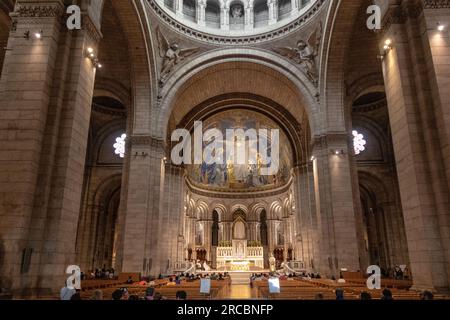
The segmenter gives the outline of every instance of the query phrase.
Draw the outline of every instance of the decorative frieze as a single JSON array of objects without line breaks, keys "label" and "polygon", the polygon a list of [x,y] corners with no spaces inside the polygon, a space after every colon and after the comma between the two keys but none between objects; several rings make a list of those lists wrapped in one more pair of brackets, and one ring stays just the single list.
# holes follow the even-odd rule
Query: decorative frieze
[{"label": "decorative frieze", "polygon": [[15,16],[22,18],[43,18],[58,17],[62,16],[64,10],[63,6],[59,3],[52,3],[54,4],[41,5],[34,3],[18,4],[15,11]]},{"label": "decorative frieze", "polygon": [[165,145],[164,141],[162,139],[154,137],[147,135],[134,135],[130,137],[130,141],[131,145],[135,146],[139,145],[144,146],[148,146],[163,149]]}]

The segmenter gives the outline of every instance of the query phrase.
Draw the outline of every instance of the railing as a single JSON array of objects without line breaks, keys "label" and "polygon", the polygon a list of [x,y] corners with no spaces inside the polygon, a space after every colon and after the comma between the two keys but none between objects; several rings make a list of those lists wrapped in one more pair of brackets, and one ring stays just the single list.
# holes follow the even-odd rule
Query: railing
[{"label": "railing", "polygon": [[196,267],[195,263],[187,261],[182,261],[184,262],[175,262],[173,267],[173,271],[175,272],[192,274],[195,273],[195,269]]},{"label": "railing", "polygon": [[231,247],[218,247],[217,250],[217,256],[220,257],[232,257],[233,255],[233,248]]},{"label": "railing", "polygon": [[[247,255],[246,253],[247,258],[256,258],[263,257],[263,247],[247,247]],[[220,258],[230,258],[234,256],[233,251],[233,247],[218,247],[217,250],[217,257]]]},{"label": "railing", "polygon": [[263,247],[247,247],[247,256],[250,257],[263,257]]},{"label": "railing", "polygon": [[284,270],[285,273],[298,273],[306,271],[306,269],[304,269],[304,265],[302,261],[290,261],[288,262],[283,262],[282,266]]}]

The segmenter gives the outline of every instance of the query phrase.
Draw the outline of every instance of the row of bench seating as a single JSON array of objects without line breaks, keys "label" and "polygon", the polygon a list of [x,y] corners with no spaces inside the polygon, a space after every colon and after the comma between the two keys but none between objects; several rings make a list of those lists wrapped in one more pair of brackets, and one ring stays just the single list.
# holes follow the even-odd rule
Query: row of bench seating
[{"label": "row of bench seating", "polygon": [[[188,300],[218,299],[226,298],[229,292],[230,280],[228,279],[220,281],[216,280],[211,281],[211,289],[210,294],[204,294],[200,293],[200,280],[190,282],[182,281],[180,285],[170,286],[166,285],[168,281],[166,278],[161,280],[155,280],[152,286],[155,288],[155,292],[160,294],[167,299],[175,299],[176,293],[179,291],[186,291]],[[136,295],[143,298],[149,285],[141,285],[138,283],[128,285],[122,285],[114,287],[109,287],[102,289],[104,298],[106,300],[111,299],[112,293],[119,288],[127,288],[130,295]],[[88,299],[93,295],[93,290],[89,290],[82,293],[82,299]]]},{"label": "row of bench seating", "polygon": [[[280,293],[270,294],[267,280],[257,281],[252,281],[253,291],[254,296],[258,298],[292,300],[311,300],[315,299],[317,294],[322,294],[323,298],[333,300],[336,298],[335,291],[338,287],[344,290],[344,295],[346,300],[350,300],[359,299],[362,292],[367,292],[371,295],[372,299],[380,299],[382,296],[383,289],[377,290],[368,290],[365,279],[357,279],[353,278],[345,283],[337,283],[336,281],[328,279],[321,279],[303,280],[299,279],[291,280],[280,280]],[[385,289],[390,284],[389,288],[395,300],[416,300],[420,299],[420,293],[409,289],[408,283],[403,280],[391,280],[394,282],[383,281]],[[445,299],[446,297],[442,295],[435,295],[435,299]]]}]

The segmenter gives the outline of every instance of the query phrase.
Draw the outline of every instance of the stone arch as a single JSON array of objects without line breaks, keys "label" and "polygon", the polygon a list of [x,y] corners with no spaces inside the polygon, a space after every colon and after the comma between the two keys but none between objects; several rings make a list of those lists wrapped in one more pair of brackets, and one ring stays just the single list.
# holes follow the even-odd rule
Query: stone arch
[{"label": "stone arch", "polygon": [[378,73],[371,73],[361,77],[349,84],[347,88],[347,92],[348,100],[351,105],[359,98],[364,95],[368,93],[375,92],[385,92],[384,85],[384,80],[382,74]]},{"label": "stone arch", "polygon": [[[229,3],[229,13],[230,29],[233,30],[240,30],[244,29],[246,17],[246,13],[244,1],[242,0],[231,0]],[[241,9],[241,15],[235,17],[235,10],[234,9],[238,7],[242,8]]]},{"label": "stone arch", "polygon": [[94,141],[93,141],[89,148],[90,153],[92,161],[97,161],[98,159],[101,146],[104,144],[105,140],[111,136],[115,132],[121,130],[125,132],[126,130],[126,126],[123,120],[119,119],[120,120],[114,120],[107,123],[97,134]]},{"label": "stone arch", "polygon": [[[235,83],[227,83],[229,89],[219,85],[222,91],[196,93],[197,101],[188,101],[191,106],[196,105],[215,96],[229,92],[242,92],[246,91],[255,94],[260,94],[281,104],[293,114],[298,116],[299,123],[303,121],[302,116],[306,112],[312,133],[317,126],[315,122],[318,105],[316,98],[317,90],[302,73],[297,70],[291,63],[268,51],[250,48],[243,49],[235,48],[213,50],[194,59],[175,71],[168,79],[159,96],[163,97],[158,108],[154,109],[153,117],[154,136],[164,138],[167,134],[167,126],[170,116],[184,93],[196,86],[201,86],[206,76],[217,76],[231,73],[230,69],[240,70],[242,79],[251,76],[257,79],[263,77],[269,83],[283,84],[284,90],[281,89],[269,96],[254,84],[248,84],[246,88]],[[181,113],[187,113],[186,109]],[[282,101],[286,101],[285,106]]]},{"label": "stone arch", "polygon": [[214,210],[212,211],[216,210],[219,215],[219,222],[227,218],[228,212],[226,206],[220,203],[213,203],[209,206]]},{"label": "stone arch", "polygon": [[261,220],[259,218],[261,211],[266,209],[267,205],[268,204],[264,201],[258,201],[252,205],[250,210],[249,219],[257,221]]},{"label": "stone arch", "polygon": [[[202,121],[213,115],[232,109],[244,109],[254,111],[261,114],[275,122],[286,135],[290,143],[294,163],[301,163],[306,160],[304,158],[306,152],[304,144],[310,135],[308,123],[299,123],[297,119],[280,105],[273,101],[258,95],[237,92],[217,96],[205,101],[194,107],[176,124],[174,120],[169,126],[169,133],[178,128],[184,128],[191,131],[193,130],[195,121]],[[168,136],[166,141],[170,142],[170,136]]]},{"label": "stone arch", "polygon": [[377,232],[383,236],[384,243],[384,267],[392,267],[398,263],[407,264],[409,259],[403,214],[396,201],[396,194],[383,178],[370,172],[358,170],[358,178],[360,187],[361,201],[369,201],[374,214],[379,220]]},{"label": "stone arch", "polygon": [[287,198],[283,199],[283,217],[289,217],[291,213],[292,209],[291,202],[289,197],[285,197]]},{"label": "stone arch", "polygon": [[356,17],[362,4],[362,0],[355,0],[353,1],[341,1],[332,3],[329,10],[330,23],[326,24],[324,32],[322,49],[321,53],[320,80],[320,98],[321,104],[326,108],[322,108],[319,116],[321,125],[315,132],[346,132],[345,120],[345,106],[343,102],[345,101],[345,72],[337,72],[337,70],[344,70],[347,60],[348,52],[350,48],[351,35]]},{"label": "stone arch", "polygon": [[209,218],[209,207],[207,203],[203,201],[199,201],[196,205],[195,211],[195,215],[198,220],[208,220]]},{"label": "stone arch", "polygon": [[391,194],[388,190],[387,186],[384,183],[380,178],[371,173],[364,171],[360,171],[358,172],[359,178],[359,183],[363,185],[368,189],[372,190],[374,195],[376,195],[378,199],[384,202],[387,202],[393,200],[390,196]]},{"label": "stone arch", "polygon": [[244,213],[247,218],[249,214],[249,211],[246,205],[239,203],[238,204],[234,204],[230,209],[230,213],[233,214],[237,211],[240,210]]},{"label": "stone arch", "polygon": [[122,104],[128,109],[131,107],[132,100],[128,89],[124,87],[124,85],[114,79],[104,78],[101,77],[96,79],[94,91],[94,97],[104,96],[112,98],[119,101]]},{"label": "stone arch", "polygon": [[[104,233],[106,224],[110,225],[117,231],[115,227],[117,220],[118,209],[120,202],[120,193],[122,178],[122,174],[113,174],[102,179],[94,188],[94,190],[87,195],[88,199],[82,214],[78,223],[77,242],[77,259],[80,263],[81,267],[87,270],[94,267],[94,264],[99,261],[99,250],[103,252],[99,247],[100,237]],[[110,237],[108,246],[112,251],[115,245],[113,237]],[[117,216],[110,216],[114,214]]]},{"label": "stone arch", "polygon": [[[366,130],[375,137],[377,141],[375,141],[378,145],[380,149],[382,158],[383,160],[387,160],[389,152],[390,140],[387,132],[380,127],[380,125],[368,117],[362,115],[354,114],[352,118],[352,122],[353,128],[360,127]],[[375,142],[368,141],[366,142],[369,144]]]},{"label": "stone arch", "polygon": [[266,0],[255,0],[254,3],[254,8],[253,12],[254,16],[254,24],[255,28],[268,25],[269,19],[269,10],[267,2],[269,2]]},{"label": "stone arch", "polygon": [[282,203],[280,200],[276,200],[271,203],[269,208],[268,217],[270,219],[275,219],[279,220],[282,218],[282,214],[283,208]]},{"label": "stone arch", "polygon": [[207,0],[206,2],[205,15],[206,25],[207,27],[220,28],[221,20],[221,6],[220,1],[216,0]]},{"label": "stone arch", "polygon": [[184,17],[191,21],[195,22],[197,17],[197,5],[196,0],[183,0],[183,11]]},{"label": "stone arch", "polygon": [[[149,23],[145,10],[144,3],[139,1],[105,0],[97,1],[83,1],[82,8],[87,11],[100,30],[103,12],[106,1],[111,3],[120,22],[120,26],[124,33],[128,42],[128,50],[130,58],[131,68],[131,91],[128,95],[130,99],[125,99],[127,95],[121,90],[117,91],[121,94],[119,96],[131,111],[128,117],[132,117],[132,125],[133,133],[138,134],[150,134],[150,111],[148,107],[152,103],[152,99],[156,96],[157,85],[156,68],[153,51],[153,39],[148,27]],[[103,78],[99,84],[100,88],[111,83],[110,79],[103,84]]]}]

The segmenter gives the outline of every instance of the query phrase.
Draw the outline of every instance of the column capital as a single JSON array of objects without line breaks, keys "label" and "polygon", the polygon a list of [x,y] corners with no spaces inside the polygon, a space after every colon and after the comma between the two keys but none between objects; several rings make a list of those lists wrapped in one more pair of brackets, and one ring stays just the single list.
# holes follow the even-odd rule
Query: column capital
[{"label": "column capital", "polygon": [[330,146],[334,146],[338,145],[347,144],[350,138],[350,134],[346,132],[338,132],[334,133],[326,133],[321,135],[317,135],[313,137],[312,142],[312,147],[315,148],[325,148]]}]

